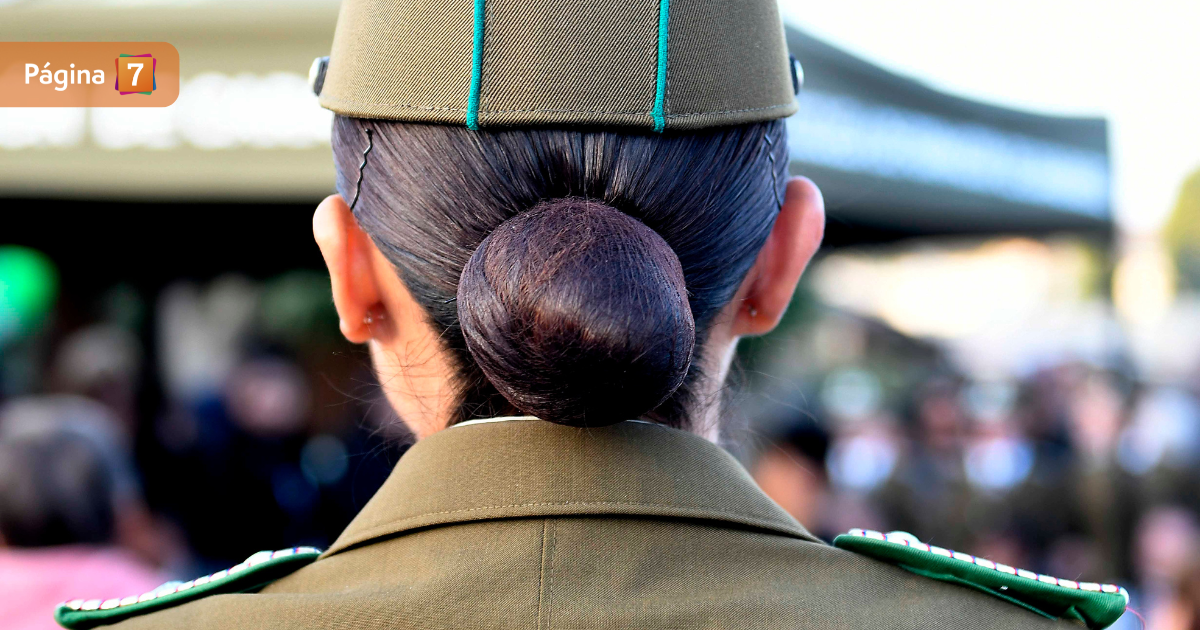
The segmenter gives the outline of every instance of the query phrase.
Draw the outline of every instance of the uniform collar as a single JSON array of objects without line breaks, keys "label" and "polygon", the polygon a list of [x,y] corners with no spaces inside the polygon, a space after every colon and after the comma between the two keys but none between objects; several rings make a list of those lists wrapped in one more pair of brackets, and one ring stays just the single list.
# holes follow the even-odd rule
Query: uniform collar
[{"label": "uniform collar", "polygon": [[380,489],[325,554],[330,555],[378,538],[397,535],[414,529],[488,519],[588,515],[659,517],[713,521],[821,542],[759,490],[745,469],[723,449],[693,434],[651,423],[629,421],[602,428],[573,428],[534,419],[513,418],[497,422],[477,422],[444,430],[425,438],[409,449]]}]

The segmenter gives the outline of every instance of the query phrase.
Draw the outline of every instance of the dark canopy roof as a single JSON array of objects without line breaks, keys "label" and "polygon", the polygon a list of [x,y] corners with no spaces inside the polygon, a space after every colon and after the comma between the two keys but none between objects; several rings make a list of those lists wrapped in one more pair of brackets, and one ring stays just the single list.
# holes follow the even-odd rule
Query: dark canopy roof
[{"label": "dark canopy roof", "polygon": [[790,49],[803,65],[806,83],[799,97],[800,112],[788,120],[793,173],[811,177],[824,191],[829,218],[828,243],[832,245],[924,235],[1071,232],[1105,236],[1111,233],[1110,176],[1106,120],[1099,118],[1075,118],[1033,114],[952,96],[909,78],[896,75],[790,27],[786,35]]}]

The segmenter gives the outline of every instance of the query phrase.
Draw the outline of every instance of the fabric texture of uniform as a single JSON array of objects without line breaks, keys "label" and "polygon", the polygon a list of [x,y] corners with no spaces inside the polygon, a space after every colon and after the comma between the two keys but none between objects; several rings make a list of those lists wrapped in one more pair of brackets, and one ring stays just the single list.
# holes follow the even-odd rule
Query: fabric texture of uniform
[{"label": "fabric texture of uniform", "polygon": [[255,594],[217,595],[121,622],[116,629],[315,628],[368,630],[406,628],[505,629],[597,628],[982,629],[1030,629],[1078,626],[1051,620],[974,590],[921,577],[890,564],[831,547],[812,536],[759,490],[747,473],[726,451],[692,434],[647,423],[627,422],[599,429],[580,429],[535,420],[475,424],[447,429],[422,440],[406,453],[389,479],[323,557]]},{"label": "fabric texture of uniform", "polygon": [[664,130],[689,130],[778,119],[796,112],[790,65],[782,25],[775,0],[344,0],[320,96],[321,105],[338,113],[356,117],[457,124],[480,128],[576,125]]}]

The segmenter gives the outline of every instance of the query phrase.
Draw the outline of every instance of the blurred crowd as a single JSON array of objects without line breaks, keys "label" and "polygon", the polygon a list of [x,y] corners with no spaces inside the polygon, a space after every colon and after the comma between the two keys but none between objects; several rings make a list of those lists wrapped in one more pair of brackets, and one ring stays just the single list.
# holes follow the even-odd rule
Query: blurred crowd
[{"label": "blurred crowd", "polygon": [[[41,312],[0,319],[0,617],[20,628],[53,628],[48,611],[67,598],[125,596],[235,564],[256,551],[300,545],[328,546],[381,484],[411,439],[380,396],[364,353],[341,340],[325,274],[302,270],[259,281],[232,274],[205,281],[179,280],[150,291],[119,284],[86,299],[66,294],[43,301]],[[770,368],[775,387],[749,382],[740,407],[751,422],[732,440],[762,488],[807,527],[826,540],[853,527],[907,531],[928,542],[1054,576],[1125,584],[1151,630],[1200,629],[1200,377],[1173,385],[1145,383],[1128,370],[1063,359],[1014,380],[976,381],[958,371],[937,346],[911,339],[881,324],[819,305],[804,291],[779,336],[747,344],[742,363],[756,369],[765,346],[801,372]],[[51,273],[43,291],[56,291]]]},{"label": "blurred crowd", "polygon": [[[1125,584],[1132,593],[1132,606],[1153,630],[1200,628],[1200,378],[1176,387],[1142,383],[1119,371],[1067,360],[1038,369],[1019,381],[978,382],[932,364],[888,401],[886,376],[866,368],[839,368],[818,376],[803,393],[773,401],[758,417],[751,471],[765,491],[817,534],[828,539],[855,526],[882,531],[904,530],[927,542],[1053,576]],[[1117,627],[1141,628],[1142,622],[1127,614]]]},{"label": "blurred crowd", "polygon": [[327,547],[379,487],[409,441],[386,404],[377,404],[377,390],[365,355],[340,338],[326,275],[298,270],[262,282],[232,275],[205,282],[177,281],[150,295],[120,284],[81,305],[78,296],[64,296],[25,327],[0,320],[0,620],[5,628],[53,628],[51,613],[58,602],[79,597],[102,599],[146,592],[171,579],[186,579],[232,566],[257,551],[304,545]]}]

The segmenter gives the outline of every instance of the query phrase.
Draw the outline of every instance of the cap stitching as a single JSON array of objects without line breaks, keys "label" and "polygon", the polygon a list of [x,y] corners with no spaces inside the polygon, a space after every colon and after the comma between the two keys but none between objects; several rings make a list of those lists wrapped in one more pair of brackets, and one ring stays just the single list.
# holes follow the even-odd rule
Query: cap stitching
[{"label": "cap stitching", "polygon": [[736,113],[754,111],[760,111],[790,107],[794,104],[794,100],[793,103],[781,104],[764,107],[726,110],[707,112],[699,112],[676,114],[667,115],[666,118],[672,118],[691,117],[716,114],[721,114]]},{"label": "cap stitching", "polygon": [[[481,113],[497,114],[516,113],[576,113],[622,115],[650,115],[653,111],[618,111],[596,110],[558,109],[481,110]],[[436,107],[387,103],[375,103],[345,100],[334,97],[325,97],[332,101],[348,105],[417,109],[427,111],[468,111],[464,108]],[[780,104],[764,107],[671,114],[666,114],[665,118],[677,118],[771,110],[790,107],[794,105],[794,100],[792,103]]]},{"label": "cap stitching", "polygon": [[[670,97],[671,91],[670,70],[668,65],[666,74],[664,78],[665,88],[663,109],[664,119],[664,128],[666,118],[669,118],[668,112],[670,111]],[[667,26],[669,32],[669,17]]]},{"label": "cap stitching", "polygon": [[335,103],[356,106],[377,106],[416,109],[428,111],[447,111],[466,112],[466,108],[441,107],[423,106],[412,104],[379,103],[358,101],[341,99],[333,96],[323,96],[321,100],[327,100]]}]

